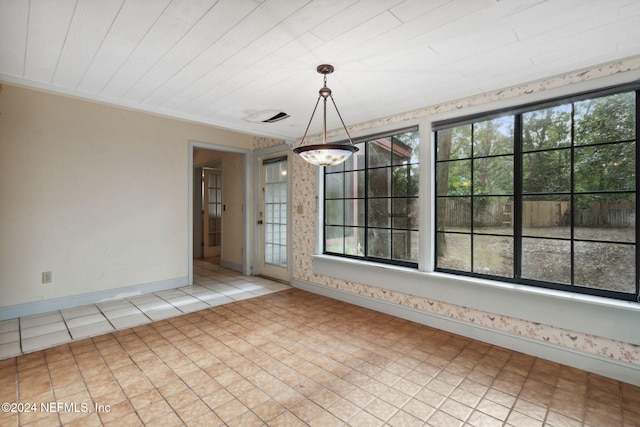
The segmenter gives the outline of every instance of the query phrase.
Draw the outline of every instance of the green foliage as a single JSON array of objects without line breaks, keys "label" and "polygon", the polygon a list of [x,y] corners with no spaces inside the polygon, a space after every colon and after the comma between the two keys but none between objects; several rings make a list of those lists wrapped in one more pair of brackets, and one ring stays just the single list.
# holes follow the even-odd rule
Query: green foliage
[{"label": "green foliage", "polygon": [[471,181],[468,177],[464,176],[457,175],[449,176],[448,185],[449,190],[447,194],[452,195],[461,196],[470,194]]},{"label": "green foliage", "polygon": [[575,141],[576,145],[592,144],[630,140],[635,139],[635,95],[632,91],[624,93],[577,102],[574,104],[575,112]]},{"label": "green foliage", "polygon": [[507,154],[513,154],[514,150],[514,116],[507,116],[473,124],[473,157],[493,156]]},{"label": "green foliage", "polygon": [[[574,191],[578,193],[606,191],[626,191],[635,189],[635,104],[635,97],[633,92],[619,94],[591,99],[522,114],[523,144],[524,157],[523,166],[523,186],[526,193],[570,192],[569,184],[573,173]],[[572,112],[574,143],[571,151]],[[574,166],[572,171],[570,166],[572,154]]]},{"label": "green foliage", "polygon": [[524,113],[522,116],[522,129],[523,151],[529,151],[567,147],[571,145],[571,104],[566,104],[556,107]]}]

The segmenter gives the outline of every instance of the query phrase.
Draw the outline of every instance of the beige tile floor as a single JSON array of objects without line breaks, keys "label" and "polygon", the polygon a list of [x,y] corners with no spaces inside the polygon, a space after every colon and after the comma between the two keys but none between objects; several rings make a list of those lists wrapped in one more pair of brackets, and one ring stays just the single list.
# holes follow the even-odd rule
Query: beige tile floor
[{"label": "beige tile floor", "polygon": [[122,299],[14,319],[0,321],[0,360],[61,344],[180,315],[227,303],[270,293],[289,288],[285,285],[262,278],[246,276],[206,261],[194,260],[194,285]]},{"label": "beige tile floor", "polygon": [[[0,402],[36,403],[35,412],[0,412],[0,426],[101,425],[126,426],[150,425],[261,426],[465,426],[640,426],[640,388],[592,374],[295,289],[286,289],[98,335],[0,361]],[[57,402],[53,409],[41,403]]]}]

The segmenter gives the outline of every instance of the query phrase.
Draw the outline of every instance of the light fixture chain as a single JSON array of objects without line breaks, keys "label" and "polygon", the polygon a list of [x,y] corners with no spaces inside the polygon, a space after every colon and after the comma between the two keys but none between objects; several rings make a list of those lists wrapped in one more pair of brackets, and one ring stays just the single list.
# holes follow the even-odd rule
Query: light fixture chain
[{"label": "light fixture chain", "polygon": [[305,131],[301,141],[301,145],[304,145],[305,139],[307,135],[309,129],[313,119],[319,103],[321,98],[321,96],[319,96],[316,103],[314,108],[312,114]]},{"label": "light fixture chain", "polygon": [[353,142],[351,138],[348,130],[344,122],[336,104],[334,100],[332,95],[328,96],[330,97],[339,118],[346,133],[348,138],[351,145],[353,145]]},{"label": "light fixture chain", "polygon": [[327,140],[326,136],[327,132],[327,99],[325,95],[323,101],[323,124],[322,143],[326,144]]}]

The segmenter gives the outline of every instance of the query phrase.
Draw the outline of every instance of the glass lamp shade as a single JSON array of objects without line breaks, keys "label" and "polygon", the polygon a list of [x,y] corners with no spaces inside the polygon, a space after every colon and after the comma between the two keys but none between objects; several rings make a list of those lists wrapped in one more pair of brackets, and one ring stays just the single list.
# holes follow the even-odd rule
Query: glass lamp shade
[{"label": "glass lamp shade", "polygon": [[315,144],[313,145],[309,145],[297,147],[293,151],[305,160],[310,163],[317,166],[331,166],[339,164],[345,161],[354,153],[358,151],[358,148],[352,145],[340,144]]}]

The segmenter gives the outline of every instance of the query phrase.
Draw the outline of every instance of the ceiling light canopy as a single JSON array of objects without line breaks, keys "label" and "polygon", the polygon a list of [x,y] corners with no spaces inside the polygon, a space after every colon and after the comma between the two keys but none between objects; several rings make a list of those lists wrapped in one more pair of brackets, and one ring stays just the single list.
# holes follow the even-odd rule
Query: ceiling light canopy
[{"label": "ceiling light canopy", "polygon": [[[334,66],[327,64],[322,64],[317,67],[317,72],[324,75],[324,85],[319,91],[319,96],[299,147],[295,148],[293,151],[308,162],[317,166],[330,166],[340,164],[349,158],[353,153],[358,151],[358,147],[354,146],[346,126],[343,120],[332,96],[332,91],[327,86],[327,74],[334,72]],[[330,98],[348,138],[349,143],[327,143],[327,98]],[[323,101],[323,120],[322,143],[318,144],[304,145],[307,134],[321,98]]]}]

